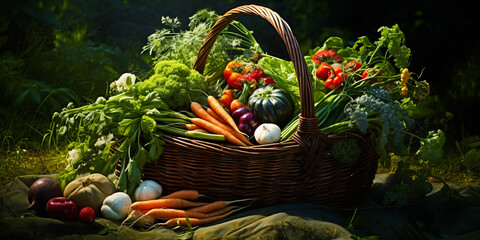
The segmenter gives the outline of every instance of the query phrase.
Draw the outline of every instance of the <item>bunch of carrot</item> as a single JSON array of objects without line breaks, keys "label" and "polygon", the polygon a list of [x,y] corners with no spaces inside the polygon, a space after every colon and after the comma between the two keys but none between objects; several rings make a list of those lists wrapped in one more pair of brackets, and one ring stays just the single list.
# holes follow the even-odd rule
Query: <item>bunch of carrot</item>
[{"label": "bunch of carrot", "polygon": [[208,109],[204,109],[203,106],[196,102],[192,102],[190,107],[192,111],[198,118],[190,118],[191,124],[187,124],[187,130],[198,130],[223,135],[227,141],[233,144],[241,146],[249,146],[253,145],[248,139],[238,128],[234,120],[223,107],[220,103],[216,98],[212,96],[208,96],[207,100],[209,105]]},{"label": "bunch of carrot", "polygon": [[195,201],[201,196],[196,190],[181,190],[160,198],[152,200],[134,202],[130,207],[130,213],[125,222],[132,222],[137,226],[143,227],[148,226],[153,226],[157,220],[165,220],[165,222],[160,224],[174,227],[175,226],[197,226],[214,222],[224,218],[239,210],[239,208],[235,208],[230,204],[244,200],[232,201],[216,201],[208,203]]}]

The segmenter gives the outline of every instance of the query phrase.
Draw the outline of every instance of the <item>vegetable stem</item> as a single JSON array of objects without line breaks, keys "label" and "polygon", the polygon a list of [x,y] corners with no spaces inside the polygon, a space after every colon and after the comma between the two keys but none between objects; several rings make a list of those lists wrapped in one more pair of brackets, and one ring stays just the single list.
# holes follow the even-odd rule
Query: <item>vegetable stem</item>
[{"label": "vegetable stem", "polygon": [[166,125],[157,125],[156,127],[161,130],[167,132],[185,137],[192,138],[207,140],[220,141],[225,141],[225,137],[223,135],[217,134],[204,133],[196,131],[190,131]]}]

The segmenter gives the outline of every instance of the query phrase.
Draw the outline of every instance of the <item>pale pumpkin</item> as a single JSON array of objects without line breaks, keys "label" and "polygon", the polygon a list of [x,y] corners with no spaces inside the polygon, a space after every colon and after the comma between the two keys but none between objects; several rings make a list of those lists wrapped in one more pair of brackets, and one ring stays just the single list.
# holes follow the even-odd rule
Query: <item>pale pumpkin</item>
[{"label": "pale pumpkin", "polygon": [[67,185],[64,190],[64,196],[76,203],[79,209],[86,207],[90,207],[94,209],[97,214],[98,214],[105,198],[110,195],[116,192],[116,188],[112,181],[102,174],[95,173],[90,175],[83,177],[78,178],[74,180]]}]

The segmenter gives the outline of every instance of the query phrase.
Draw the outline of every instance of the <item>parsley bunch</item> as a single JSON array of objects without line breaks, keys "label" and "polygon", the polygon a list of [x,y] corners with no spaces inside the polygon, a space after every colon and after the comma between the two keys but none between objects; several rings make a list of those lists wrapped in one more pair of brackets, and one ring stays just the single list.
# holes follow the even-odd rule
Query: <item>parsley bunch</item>
[{"label": "parsley bunch", "polygon": [[[181,30],[181,23],[178,18],[162,17],[162,23],[167,27],[156,31],[148,37],[147,45],[144,46],[142,52],[148,52],[153,58],[155,65],[158,61],[167,60],[176,60],[186,65],[190,68],[193,68],[200,49],[205,39],[211,28],[219,17],[214,11],[203,9],[197,12],[189,18],[190,21],[186,30]],[[232,52],[238,52],[238,55],[256,53],[260,54],[263,52],[250,30],[237,21],[232,21],[228,27],[224,29],[216,40],[209,54],[204,71],[204,75],[207,76],[207,80],[212,81],[220,79],[223,75],[223,68],[234,58]]]}]

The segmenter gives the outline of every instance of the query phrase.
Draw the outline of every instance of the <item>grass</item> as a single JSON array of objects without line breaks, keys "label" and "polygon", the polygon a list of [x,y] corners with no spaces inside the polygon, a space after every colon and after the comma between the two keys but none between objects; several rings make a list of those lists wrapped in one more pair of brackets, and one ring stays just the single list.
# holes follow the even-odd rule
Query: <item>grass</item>
[{"label": "grass", "polygon": [[377,173],[388,173],[393,174],[397,168],[399,162],[404,161],[410,163],[411,169],[418,170],[426,170],[431,177],[431,181],[437,181],[441,180],[446,182],[449,184],[453,184],[459,186],[480,184],[480,171],[466,167],[463,163],[463,158],[461,154],[457,153],[450,153],[445,155],[445,158],[443,162],[437,165],[427,165],[420,162],[411,156],[406,157],[392,156],[392,162],[391,167],[387,168],[379,165]]},{"label": "grass", "polygon": [[67,163],[66,158],[66,150],[56,149],[50,149],[36,144],[28,143],[28,140],[22,139],[13,146],[8,149],[0,149],[0,187],[4,186],[18,176],[23,175],[36,175],[57,173],[65,168]]}]

